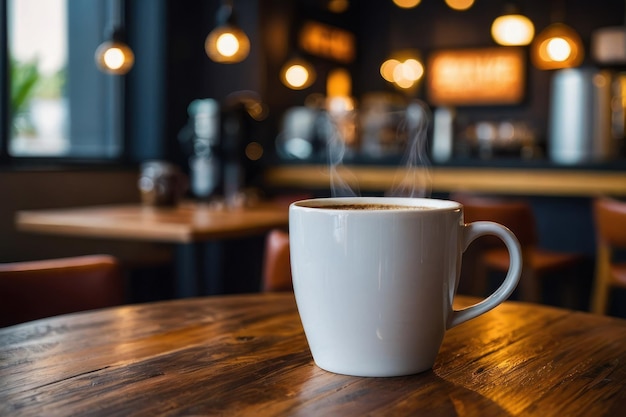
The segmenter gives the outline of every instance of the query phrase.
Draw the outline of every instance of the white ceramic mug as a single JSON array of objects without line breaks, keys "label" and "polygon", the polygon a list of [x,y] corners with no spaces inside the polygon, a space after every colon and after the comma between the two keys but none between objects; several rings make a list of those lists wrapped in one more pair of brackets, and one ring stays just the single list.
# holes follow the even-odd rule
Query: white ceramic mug
[{"label": "white ceramic mug", "polygon": [[[358,376],[397,376],[418,373],[432,368],[447,329],[462,323],[490,310],[508,298],[515,288],[520,277],[522,261],[519,243],[511,231],[500,224],[484,221],[464,224],[462,204],[453,201],[432,199],[376,197],[350,197],[302,200],[291,204],[289,216],[290,245],[293,283],[298,309],[313,359],[320,368],[337,373]],[[500,287],[485,300],[462,310],[453,310],[452,305],[460,274],[462,254],[472,241],[481,235],[495,235],[505,243],[510,255],[510,268]],[[369,206],[363,209],[352,209],[347,206],[365,204],[382,205],[397,205],[402,207],[383,210]]]}]

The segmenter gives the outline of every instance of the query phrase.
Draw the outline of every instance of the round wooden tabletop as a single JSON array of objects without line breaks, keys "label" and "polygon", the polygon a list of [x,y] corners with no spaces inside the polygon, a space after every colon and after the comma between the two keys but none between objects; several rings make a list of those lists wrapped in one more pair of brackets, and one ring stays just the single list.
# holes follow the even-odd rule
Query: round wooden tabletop
[{"label": "round wooden tabletop", "polygon": [[[377,415],[480,416],[619,416],[626,407],[626,320],[518,302],[507,302],[488,313],[448,331],[433,370],[410,376],[389,378],[361,378],[329,373],[314,365],[298,316],[293,293],[218,296],[149,303],[67,315],[0,329],[0,415],[23,416],[177,415],[266,416],[297,415],[350,416]],[[472,301],[459,296],[457,302],[467,304]]]}]

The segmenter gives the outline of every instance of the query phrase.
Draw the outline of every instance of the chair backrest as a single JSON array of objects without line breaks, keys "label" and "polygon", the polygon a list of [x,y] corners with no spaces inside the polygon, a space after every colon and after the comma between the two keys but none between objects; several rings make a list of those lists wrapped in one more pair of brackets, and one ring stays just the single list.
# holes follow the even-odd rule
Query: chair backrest
[{"label": "chair backrest", "polygon": [[87,255],[57,259],[17,262],[0,264],[0,327],[56,315],[117,305],[124,303],[124,283],[120,265],[115,257],[108,255]]},{"label": "chair backrest", "polygon": [[288,232],[281,229],[273,229],[268,233],[265,243],[265,248],[261,290],[266,292],[283,291],[289,291],[293,289],[292,283],[290,262],[289,239]]},{"label": "chair backrest", "polygon": [[626,201],[622,201],[607,197],[599,197],[594,200],[593,207],[594,218],[598,243],[607,245],[614,248],[626,249]]},{"label": "chair backrest", "polygon": [[[531,205],[527,202],[523,200],[511,200],[503,198],[477,195],[471,195],[463,193],[454,193],[449,198],[463,204],[464,208],[464,219],[466,223],[484,220],[497,222],[511,229],[519,241],[522,247],[535,246],[538,240],[534,215]],[[494,238],[489,241],[500,244],[499,240]]]}]

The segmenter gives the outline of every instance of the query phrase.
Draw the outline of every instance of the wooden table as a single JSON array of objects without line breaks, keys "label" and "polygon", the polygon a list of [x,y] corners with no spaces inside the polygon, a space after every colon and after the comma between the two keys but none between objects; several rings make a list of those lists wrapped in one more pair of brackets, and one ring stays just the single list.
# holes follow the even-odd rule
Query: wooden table
[{"label": "wooden table", "polygon": [[175,207],[154,207],[137,204],[17,211],[16,216],[16,227],[22,231],[78,237],[137,240],[178,244],[177,257],[178,270],[177,291],[181,297],[221,293],[221,282],[216,277],[219,273],[214,266],[220,255],[208,253],[205,242],[221,239],[244,237],[259,235],[275,227],[286,227],[288,223],[288,208],[287,204],[271,203],[260,203],[246,207],[227,209],[208,204],[186,201]]},{"label": "wooden table", "polygon": [[213,239],[238,237],[265,232],[271,228],[285,226],[288,222],[288,208],[284,205],[267,203],[232,209],[216,208],[209,204],[186,201],[175,207],[154,207],[137,204],[85,207],[24,211],[17,211],[16,222],[19,230],[43,233],[101,238],[111,238],[176,243],[189,243]]},{"label": "wooden table", "polygon": [[412,376],[392,378],[363,378],[338,375],[321,370],[314,365],[301,326],[292,293],[205,297],[122,307],[63,316],[0,329],[0,416],[98,416],[103,415],[164,416],[218,415],[223,416],[367,416],[413,415],[436,416],[622,416],[626,407],[626,320],[509,301],[483,316],[448,331],[433,370]]}]

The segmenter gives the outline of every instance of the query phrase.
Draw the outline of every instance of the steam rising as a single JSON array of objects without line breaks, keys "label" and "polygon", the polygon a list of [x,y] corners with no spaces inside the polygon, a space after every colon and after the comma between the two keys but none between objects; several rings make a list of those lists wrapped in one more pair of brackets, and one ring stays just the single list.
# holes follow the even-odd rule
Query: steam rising
[{"label": "steam rising", "polygon": [[430,162],[427,155],[427,145],[428,115],[426,106],[423,102],[413,101],[407,106],[404,119],[398,128],[398,135],[406,135],[406,146],[402,160],[402,166],[404,170],[398,170],[392,186],[384,195],[394,197],[430,197],[431,191],[431,180],[429,168]]},{"label": "steam rising", "polygon": [[[396,139],[399,143],[404,142],[405,146],[401,164],[396,173],[391,187],[384,195],[390,197],[431,197],[431,178],[429,169],[430,163],[427,153],[427,136],[429,120],[429,112],[426,104],[415,99],[405,109],[396,130]],[[346,152],[346,146],[341,134],[341,128],[331,116],[329,122],[329,140],[327,145],[330,177],[331,196],[336,197],[360,196],[357,177],[342,165]]]},{"label": "steam rising", "polygon": [[343,161],[346,151],[346,142],[341,133],[342,130],[338,124],[338,120],[329,116],[329,140],[327,145],[330,176],[331,195],[334,197],[352,197],[360,195],[357,178],[347,169],[343,168]]}]

